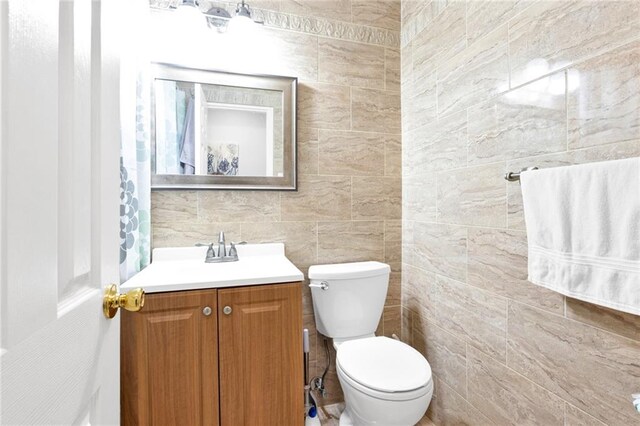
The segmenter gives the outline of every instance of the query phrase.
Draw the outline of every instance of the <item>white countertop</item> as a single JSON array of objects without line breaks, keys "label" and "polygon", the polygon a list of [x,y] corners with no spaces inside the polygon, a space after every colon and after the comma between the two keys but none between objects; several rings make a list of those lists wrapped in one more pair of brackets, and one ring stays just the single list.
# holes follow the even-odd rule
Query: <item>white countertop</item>
[{"label": "white countertop", "polygon": [[217,263],[204,263],[207,247],[186,247],[153,249],[153,263],[120,286],[122,290],[126,290],[142,286],[146,293],[243,286],[302,281],[304,277],[303,273],[285,257],[284,244],[280,243],[269,244],[252,244],[237,246],[239,260],[235,262]]}]

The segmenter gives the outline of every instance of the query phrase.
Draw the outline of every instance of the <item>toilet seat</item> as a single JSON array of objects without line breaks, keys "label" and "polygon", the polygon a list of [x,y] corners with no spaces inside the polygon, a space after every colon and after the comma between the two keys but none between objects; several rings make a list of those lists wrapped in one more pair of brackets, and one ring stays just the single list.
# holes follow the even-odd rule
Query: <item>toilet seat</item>
[{"label": "toilet seat", "polygon": [[406,401],[415,400],[433,392],[433,385],[430,380],[428,384],[421,388],[403,392],[383,392],[372,389],[362,385],[354,380],[346,374],[339,364],[337,364],[337,373],[344,391],[346,386],[360,392],[370,398],[387,401]]},{"label": "toilet seat", "polygon": [[417,398],[429,392],[432,388],[432,372],[427,360],[417,351],[405,343],[385,337],[369,337],[344,342],[339,345],[337,353],[336,365],[344,380],[356,389],[373,397],[388,400],[407,400]]}]

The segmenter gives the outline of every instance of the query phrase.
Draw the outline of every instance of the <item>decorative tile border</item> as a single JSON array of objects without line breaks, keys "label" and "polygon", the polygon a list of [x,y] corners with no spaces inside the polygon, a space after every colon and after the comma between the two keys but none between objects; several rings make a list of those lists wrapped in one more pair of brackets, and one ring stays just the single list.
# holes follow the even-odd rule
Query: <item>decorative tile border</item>
[{"label": "decorative tile border", "polygon": [[[400,44],[400,32],[334,20],[297,15],[256,8],[252,10],[254,19],[264,22],[264,26],[345,40],[394,48],[398,48]],[[232,13],[235,7],[234,3],[223,3],[207,1],[200,1],[200,7],[203,11],[215,6],[224,8]],[[167,9],[171,7],[175,7],[179,0],[149,0],[150,8],[161,9]]]}]

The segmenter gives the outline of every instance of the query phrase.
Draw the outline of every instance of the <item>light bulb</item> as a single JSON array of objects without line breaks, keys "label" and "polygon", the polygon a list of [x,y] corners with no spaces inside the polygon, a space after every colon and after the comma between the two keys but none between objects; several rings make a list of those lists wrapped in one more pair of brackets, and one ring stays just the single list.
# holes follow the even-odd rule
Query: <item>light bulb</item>
[{"label": "light bulb", "polygon": [[180,3],[174,12],[174,18],[179,24],[182,28],[186,29],[190,28],[203,26],[207,23],[204,15],[200,11],[195,4],[191,3]]},{"label": "light bulb", "polygon": [[254,22],[248,17],[239,15],[234,16],[229,22],[228,27],[228,31],[231,33],[247,32],[252,30],[254,26]]}]

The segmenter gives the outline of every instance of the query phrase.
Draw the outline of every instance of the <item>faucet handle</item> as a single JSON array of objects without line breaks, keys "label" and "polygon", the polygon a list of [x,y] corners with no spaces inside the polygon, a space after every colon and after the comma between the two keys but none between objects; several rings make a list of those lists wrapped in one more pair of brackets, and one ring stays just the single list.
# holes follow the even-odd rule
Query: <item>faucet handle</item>
[{"label": "faucet handle", "polygon": [[203,247],[207,246],[208,248],[206,256],[207,258],[211,258],[215,257],[214,244],[213,242],[209,243],[196,243],[195,246],[199,247]]},{"label": "faucet handle", "polygon": [[225,242],[225,238],[224,231],[220,231],[219,235],[219,239],[218,243],[221,244],[219,243],[223,243]]},{"label": "faucet handle", "polygon": [[241,241],[239,242],[231,242],[230,244],[230,248],[228,256],[231,257],[237,257],[237,252],[236,245],[244,245],[248,243],[245,241]]},{"label": "faucet handle", "polygon": [[195,246],[198,247],[202,247],[207,246],[212,247],[214,243],[196,243]]}]

